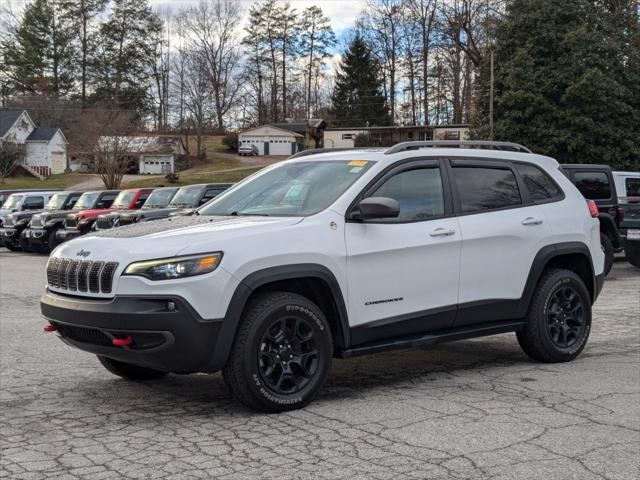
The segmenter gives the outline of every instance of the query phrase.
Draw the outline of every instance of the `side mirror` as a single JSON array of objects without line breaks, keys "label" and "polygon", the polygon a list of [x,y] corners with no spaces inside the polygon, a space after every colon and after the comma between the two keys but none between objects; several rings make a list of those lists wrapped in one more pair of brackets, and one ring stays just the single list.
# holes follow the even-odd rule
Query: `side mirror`
[{"label": "side mirror", "polygon": [[400,212],[400,207],[398,201],[394,199],[386,197],[370,197],[362,200],[358,203],[358,211],[353,214],[352,218],[365,220],[370,219],[397,218]]}]

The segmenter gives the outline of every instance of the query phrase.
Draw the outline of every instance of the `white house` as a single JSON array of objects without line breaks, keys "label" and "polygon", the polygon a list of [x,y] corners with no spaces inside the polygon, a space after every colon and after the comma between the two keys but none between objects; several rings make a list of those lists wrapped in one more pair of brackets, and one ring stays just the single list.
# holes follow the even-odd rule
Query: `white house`
[{"label": "white house", "polygon": [[302,149],[305,138],[303,135],[287,130],[269,125],[263,125],[240,133],[238,137],[239,145],[255,145],[258,149],[260,155],[283,155],[288,156],[293,154]]},{"label": "white house", "polygon": [[38,127],[25,110],[8,110],[0,109],[0,143],[7,142],[24,146],[25,154],[22,166],[33,173],[44,176],[64,172],[67,166],[67,140],[59,128]]},{"label": "white house", "polygon": [[130,154],[132,158],[137,160],[140,174],[162,174],[175,173],[176,169],[176,161],[179,156],[187,154],[187,150],[180,136],[141,136],[119,137],[103,137],[98,138],[98,144],[108,145],[117,141],[120,149],[124,149]]}]

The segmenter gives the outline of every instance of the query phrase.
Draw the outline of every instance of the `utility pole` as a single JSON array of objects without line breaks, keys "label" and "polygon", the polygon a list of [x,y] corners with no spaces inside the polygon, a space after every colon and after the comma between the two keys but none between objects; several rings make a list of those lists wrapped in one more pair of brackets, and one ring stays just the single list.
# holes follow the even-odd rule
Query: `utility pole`
[{"label": "utility pole", "polygon": [[490,140],[494,140],[494,120],[493,115],[494,103],[494,53],[492,48],[490,54],[490,91],[489,112],[490,136]]}]

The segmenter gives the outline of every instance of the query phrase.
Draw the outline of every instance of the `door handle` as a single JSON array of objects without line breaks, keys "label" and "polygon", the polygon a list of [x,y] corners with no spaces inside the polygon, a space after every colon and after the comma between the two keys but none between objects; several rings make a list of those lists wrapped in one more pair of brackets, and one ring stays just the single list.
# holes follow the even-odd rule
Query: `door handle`
[{"label": "door handle", "polygon": [[523,220],[522,220],[521,224],[526,226],[539,225],[543,223],[543,219],[539,218],[532,217],[528,217]]},{"label": "door handle", "polygon": [[433,237],[442,236],[447,236],[455,234],[455,230],[451,228],[444,228],[440,227],[442,228],[437,228],[430,232],[429,235]]}]

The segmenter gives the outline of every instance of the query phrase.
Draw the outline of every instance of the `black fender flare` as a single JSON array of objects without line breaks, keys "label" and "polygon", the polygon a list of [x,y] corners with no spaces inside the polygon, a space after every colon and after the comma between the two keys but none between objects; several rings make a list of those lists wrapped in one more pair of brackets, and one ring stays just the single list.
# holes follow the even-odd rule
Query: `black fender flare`
[{"label": "black fender flare", "polygon": [[600,231],[605,234],[610,238],[614,248],[619,248],[621,245],[621,241],[618,230],[615,223],[613,218],[607,213],[600,212],[598,217],[600,224]]},{"label": "black fender flare", "polygon": [[260,287],[273,282],[301,278],[315,278],[323,281],[329,288],[338,312],[338,323],[340,331],[336,333],[346,346],[350,345],[350,333],[345,298],[334,274],[325,266],[313,263],[306,263],[302,264],[294,264],[271,267],[253,272],[243,279],[236,288],[227,309],[211,359],[204,371],[212,372],[220,370],[226,362],[234,340],[243,310],[251,294]]},{"label": "black fender flare", "polygon": [[583,242],[564,242],[558,244],[548,245],[540,249],[533,260],[532,264],[522,296],[517,309],[516,318],[525,318],[532,298],[539,281],[543,274],[546,267],[553,259],[564,255],[575,254],[583,255],[588,261],[592,278],[591,293],[593,302],[598,294],[594,268],[589,248]]}]

